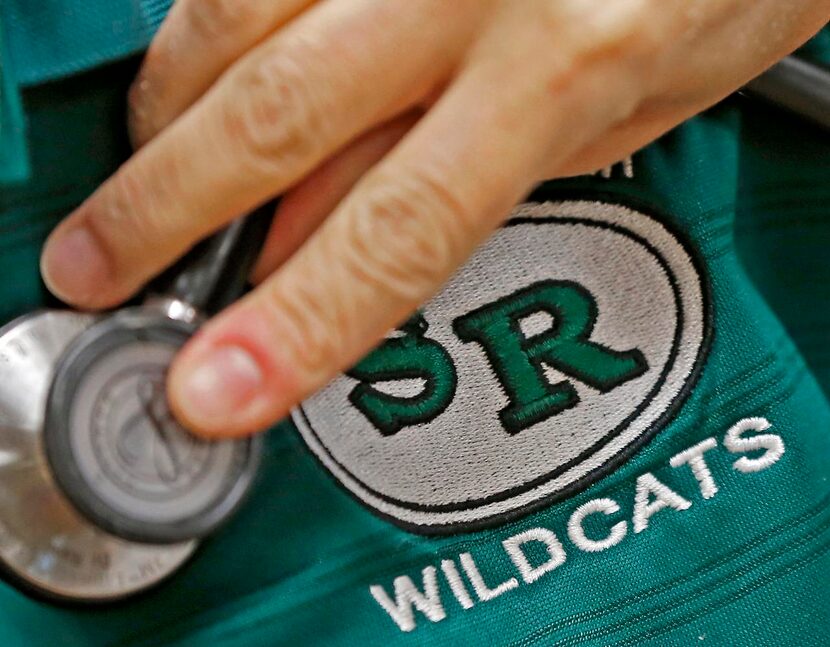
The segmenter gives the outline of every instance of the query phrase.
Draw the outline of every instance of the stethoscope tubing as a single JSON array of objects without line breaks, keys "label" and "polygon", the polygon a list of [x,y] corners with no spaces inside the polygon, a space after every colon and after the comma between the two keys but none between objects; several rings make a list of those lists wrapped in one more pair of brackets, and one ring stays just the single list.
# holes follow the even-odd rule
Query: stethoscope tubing
[{"label": "stethoscope tubing", "polygon": [[795,56],[788,56],[757,78],[745,86],[744,93],[751,97],[760,99],[778,106],[798,115],[830,131],[830,69],[807,61]]}]

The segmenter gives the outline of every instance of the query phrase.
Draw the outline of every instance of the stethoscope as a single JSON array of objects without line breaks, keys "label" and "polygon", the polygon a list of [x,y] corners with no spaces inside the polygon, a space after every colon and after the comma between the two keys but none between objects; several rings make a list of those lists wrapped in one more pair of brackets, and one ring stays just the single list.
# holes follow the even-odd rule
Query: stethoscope
[{"label": "stethoscope", "polygon": [[744,91],[748,96],[769,102],[827,129],[830,129],[830,69],[811,63],[796,56],[788,56],[766,72],[745,86]]},{"label": "stethoscope", "polygon": [[206,318],[238,297],[267,232],[274,206],[270,203],[203,242],[151,286],[143,303],[100,316],[68,310],[44,310],[25,315],[0,329],[0,569],[7,579],[28,592],[54,600],[93,603],[116,601],[153,587],[183,566],[202,540],[230,518],[241,505],[254,479],[262,448],[262,437],[220,442],[201,441],[178,425],[168,409],[163,381],[172,357]]},{"label": "stethoscope", "polygon": [[[192,556],[199,542],[231,517],[245,498],[256,472],[262,445],[258,438],[213,443],[198,440],[178,425],[170,414],[164,394],[164,376],[174,354],[193,333],[204,318],[238,297],[269,226],[273,205],[269,204],[201,244],[149,291],[145,303],[101,316],[67,310],[45,310],[26,315],[0,329],[0,573],[25,590],[53,600],[94,603],[111,602],[142,592],[170,576]],[[830,72],[790,56],[745,88],[746,93],[775,103],[830,129]]]}]

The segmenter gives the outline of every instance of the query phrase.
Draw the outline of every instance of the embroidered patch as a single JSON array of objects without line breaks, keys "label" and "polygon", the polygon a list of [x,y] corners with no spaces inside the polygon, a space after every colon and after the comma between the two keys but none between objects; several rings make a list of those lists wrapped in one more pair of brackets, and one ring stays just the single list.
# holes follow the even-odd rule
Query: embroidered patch
[{"label": "embroidered patch", "polygon": [[443,291],[359,364],[298,407],[292,415],[306,443],[345,488],[374,511],[406,528],[427,533],[468,530],[501,522],[583,488],[617,466],[662,427],[689,390],[709,337],[709,308],[704,278],[692,254],[677,236],[654,218],[621,205],[583,201],[524,204],[450,281]]}]

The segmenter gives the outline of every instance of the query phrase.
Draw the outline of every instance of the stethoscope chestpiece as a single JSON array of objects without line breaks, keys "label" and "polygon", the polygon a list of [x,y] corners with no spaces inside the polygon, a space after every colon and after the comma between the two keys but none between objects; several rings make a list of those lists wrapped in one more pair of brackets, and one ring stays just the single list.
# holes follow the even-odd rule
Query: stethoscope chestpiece
[{"label": "stethoscope chestpiece", "polygon": [[170,577],[191,557],[200,541],[236,513],[253,484],[262,449],[261,437],[215,442],[199,439],[181,427],[170,412],[165,394],[165,376],[174,355],[196,330],[204,312],[215,312],[238,296],[269,227],[274,204],[268,204],[198,246],[152,288],[145,304],[102,315],[49,309],[26,315],[0,328],[0,574],[26,592],[51,600],[75,603],[110,603],[141,593]]},{"label": "stethoscope chestpiece", "polygon": [[53,476],[72,504],[97,526],[121,538],[143,543],[173,543],[201,538],[213,532],[237,510],[248,491],[258,465],[261,448],[261,437],[213,442],[199,439],[181,427],[169,411],[165,394],[165,375],[174,355],[196,329],[195,322],[170,316],[162,301],[123,310],[92,325],[72,342],[58,362],[47,399],[43,439],[45,451]]},{"label": "stethoscope chestpiece", "polygon": [[195,539],[167,545],[136,543],[106,532],[92,523],[71,504],[64,489],[57,485],[44,451],[44,415],[55,366],[70,343],[97,321],[93,315],[68,311],[39,311],[22,317],[0,329],[0,574],[26,592],[48,600],[80,604],[98,604],[115,602],[150,589],[170,576],[186,562],[197,547]]}]

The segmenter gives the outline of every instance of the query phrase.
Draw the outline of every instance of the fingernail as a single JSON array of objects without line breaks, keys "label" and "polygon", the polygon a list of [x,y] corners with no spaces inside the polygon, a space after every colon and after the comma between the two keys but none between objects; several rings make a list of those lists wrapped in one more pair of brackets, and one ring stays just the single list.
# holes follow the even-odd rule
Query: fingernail
[{"label": "fingernail", "polygon": [[253,356],[241,347],[235,346],[223,346],[209,351],[197,359],[187,368],[187,372],[181,379],[180,388],[176,389],[177,401],[179,411],[184,418],[202,428],[209,429],[215,428],[234,415],[240,414],[245,407],[256,396],[263,384],[264,378],[262,371]]},{"label": "fingernail", "polygon": [[59,233],[48,240],[41,259],[41,273],[47,286],[53,294],[66,301],[73,302],[84,302],[101,290],[102,285],[109,280],[111,270],[106,256],[89,230],[82,225]]}]

